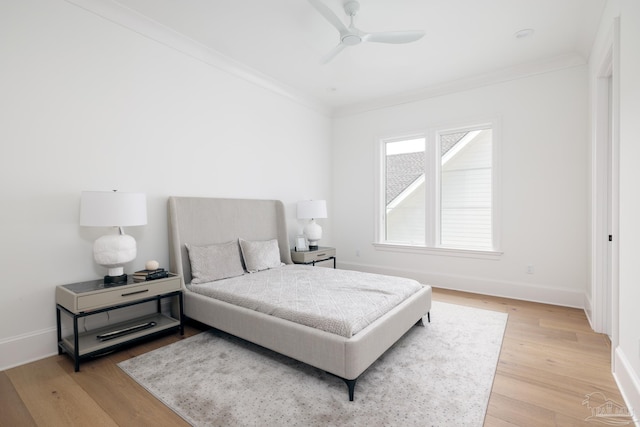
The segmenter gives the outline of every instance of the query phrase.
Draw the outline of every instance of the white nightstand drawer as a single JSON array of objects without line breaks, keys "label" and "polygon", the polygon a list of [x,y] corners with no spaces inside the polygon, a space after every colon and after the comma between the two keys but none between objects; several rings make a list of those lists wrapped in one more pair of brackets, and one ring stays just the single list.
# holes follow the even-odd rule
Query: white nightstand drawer
[{"label": "white nightstand drawer", "polygon": [[317,250],[307,252],[305,258],[308,261],[306,262],[323,260],[332,257],[336,255],[336,250],[333,248],[322,248]]},{"label": "white nightstand drawer", "polygon": [[[64,307],[74,313],[79,313],[116,305],[163,294],[181,289],[181,281],[179,276],[173,275],[171,277],[144,282],[136,283],[120,286],[108,287],[84,292],[80,292],[69,289],[65,286],[60,286],[56,288],[56,301]],[[98,283],[101,281],[94,281]],[[86,282],[90,284],[93,282]]]},{"label": "white nightstand drawer", "polygon": [[158,295],[180,289],[180,279],[166,280],[159,279],[154,281],[142,282],[140,284],[123,286],[117,289],[113,289],[108,291],[78,297],[78,311],[85,311],[93,309],[125,303],[130,301]]},{"label": "white nightstand drawer", "polygon": [[291,250],[291,256],[293,263],[310,264],[315,264],[316,262],[329,260],[332,259],[335,261],[336,253],[336,249],[332,247],[320,247],[319,249],[310,251],[299,251]]}]

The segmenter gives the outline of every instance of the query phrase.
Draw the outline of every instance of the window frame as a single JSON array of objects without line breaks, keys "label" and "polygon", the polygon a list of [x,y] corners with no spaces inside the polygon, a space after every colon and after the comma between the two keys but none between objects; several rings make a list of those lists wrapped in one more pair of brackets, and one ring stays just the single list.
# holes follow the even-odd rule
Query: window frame
[{"label": "window frame", "polygon": [[[502,135],[500,117],[490,117],[445,123],[429,127],[421,131],[398,132],[381,136],[376,139],[376,160],[375,217],[375,239],[373,245],[375,249],[396,252],[415,253],[488,259],[499,259],[502,254],[501,247],[501,197],[500,190],[501,186],[500,175],[501,163],[500,150]],[[440,159],[440,135],[444,134],[482,129],[492,128],[492,167],[491,172],[492,186],[491,191],[492,249],[473,249],[442,247],[440,240],[440,212],[441,162],[436,160]],[[412,244],[386,241],[386,196],[386,143],[414,138],[425,138],[425,179],[428,184],[425,189],[425,244]]]}]

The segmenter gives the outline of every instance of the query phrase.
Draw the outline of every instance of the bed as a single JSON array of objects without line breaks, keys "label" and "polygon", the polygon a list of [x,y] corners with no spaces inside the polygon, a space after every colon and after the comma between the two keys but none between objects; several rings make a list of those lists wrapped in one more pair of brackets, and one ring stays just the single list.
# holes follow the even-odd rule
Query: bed
[{"label": "bed", "polygon": [[[190,197],[170,197],[168,203],[170,259],[170,269],[182,277],[183,283],[185,316],[323,370],[343,379],[348,387],[349,400],[353,401],[356,382],[359,376],[382,354],[414,325],[421,323],[424,316],[428,317],[431,305],[431,288],[427,285],[419,285],[419,289],[389,310],[355,332],[342,335],[285,318],[240,305],[194,291],[189,249],[193,258],[195,253],[193,247],[206,247],[210,245],[219,245],[241,239],[248,242],[276,242],[280,266],[277,271],[294,271],[296,275],[304,274],[305,270],[322,268],[292,265],[287,230],[284,204],[277,200],[229,199]],[[264,271],[249,275],[255,282]],[[201,279],[201,271],[193,272],[197,278]],[[386,277],[377,275],[376,280]],[[348,274],[368,274],[352,272]]]}]

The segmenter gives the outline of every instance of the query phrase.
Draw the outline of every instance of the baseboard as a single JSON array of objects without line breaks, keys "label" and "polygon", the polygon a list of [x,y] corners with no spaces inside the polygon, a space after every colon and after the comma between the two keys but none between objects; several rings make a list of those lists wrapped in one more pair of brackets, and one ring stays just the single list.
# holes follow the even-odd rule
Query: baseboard
[{"label": "baseboard", "polygon": [[[0,371],[5,370],[42,359],[57,354],[57,330],[55,326],[48,328],[19,335],[0,340]],[[141,305],[127,307],[114,311],[110,315],[103,313],[97,315],[79,319],[79,329],[95,329],[112,323],[116,323],[155,311],[155,300]],[[70,334],[71,322],[69,317],[62,315],[63,329],[63,336]],[[170,300],[162,301],[161,308],[163,312],[168,312],[170,308]]]},{"label": "baseboard", "polygon": [[50,356],[57,354],[57,339],[56,328],[53,327],[16,336],[0,341],[0,370],[4,370],[35,361]]},{"label": "baseboard", "polygon": [[597,330],[594,326],[593,317],[592,319],[593,313],[593,307],[591,299],[589,294],[585,292],[584,297],[584,311],[588,321],[591,327],[594,331],[598,331]]},{"label": "baseboard", "polygon": [[640,379],[631,366],[626,356],[619,346],[615,351],[615,369],[613,375],[618,386],[625,401],[626,406],[629,411],[634,417],[635,426],[640,426]]},{"label": "baseboard", "polygon": [[340,262],[340,268],[362,271],[373,273],[399,276],[411,278],[423,283],[429,284],[434,287],[508,298],[563,306],[584,309],[584,292],[570,289],[555,288],[542,285],[534,285],[526,283],[479,278],[471,276],[432,273],[428,272],[370,265],[345,262]]}]

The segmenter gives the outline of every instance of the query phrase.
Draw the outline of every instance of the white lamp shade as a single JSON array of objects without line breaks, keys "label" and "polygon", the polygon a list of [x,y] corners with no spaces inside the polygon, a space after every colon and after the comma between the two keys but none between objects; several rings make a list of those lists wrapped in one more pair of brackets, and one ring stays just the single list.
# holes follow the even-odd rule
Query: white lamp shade
[{"label": "white lamp shade", "polygon": [[107,227],[116,226],[120,227],[145,225],[147,222],[147,216],[146,195],[143,193],[133,193],[109,191],[83,191],[81,195],[80,218],[80,226],[92,226]]},{"label": "white lamp shade", "polygon": [[322,218],[327,218],[327,209],[325,200],[306,200],[304,201],[299,201],[297,204],[297,218],[301,219]]}]

